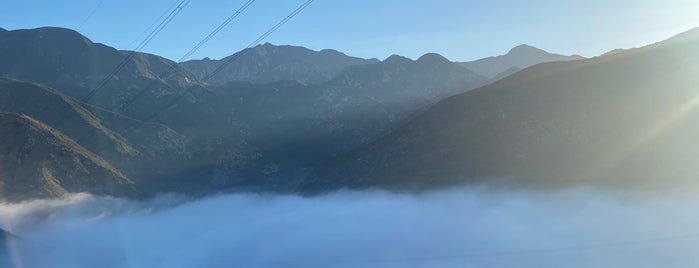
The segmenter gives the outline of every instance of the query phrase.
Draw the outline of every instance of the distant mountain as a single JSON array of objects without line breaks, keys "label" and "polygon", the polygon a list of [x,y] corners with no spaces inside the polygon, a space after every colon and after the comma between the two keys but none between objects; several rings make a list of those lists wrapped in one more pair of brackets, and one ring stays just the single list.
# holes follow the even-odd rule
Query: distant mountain
[{"label": "distant mountain", "polygon": [[234,57],[232,62],[221,70],[219,74],[212,77],[208,82],[214,85],[220,85],[235,81],[247,81],[255,83],[269,83],[284,80],[294,80],[304,84],[317,84],[329,81],[337,75],[345,68],[349,66],[368,64],[379,62],[375,59],[364,59],[356,57],[351,57],[335,50],[328,49],[319,51],[314,51],[303,47],[286,45],[278,46],[267,43],[243,50],[220,60],[212,60],[208,58],[187,61],[179,64],[184,68],[202,80],[210,74],[224,62]]},{"label": "distant mountain", "polygon": [[534,47],[526,45],[520,45],[510,50],[507,54],[503,55],[485,58],[469,62],[460,62],[459,64],[480,75],[482,75],[490,79],[497,76],[505,77],[505,75],[497,75],[510,70],[512,67],[521,69],[541,63],[549,62],[579,60],[584,58],[578,55],[567,56],[550,53]]},{"label": "distant mountain", "polygon": [[[132,51],[120,51],[102,44],[94,43],[74,30],[52,27],[41,28],[6,31],[0,31],[0,76],[41,83],[52,87],[71,97],[81,100],[118,66]],[[132,59],[128,60],[120,72],[103,87],[90,102],[106,108],[113,108],[126,101],[146,87],[150,87],[149,91],[140,98],[140,102],[135,105],[147,109],[143,101],[150,103],[154,101],[165,101],[180,93],[184,88],[198,84],[197,79],[171,61],[161,57],[145,53],[136,53]],[[173,65],[174,71],[163,77]]]},{"label": "distant mountain", "polygon": [[522,70],[522,68],[516,67],[512,67],[500,73],[499,73],[494,77],[489,80],[493,82],[494,82],[504,78]]},{"label": "distant mountain", "polygon": [[625,51],[625,49],[614,49],[612,50],[607,52],[601,55],[603,56],[607,56],[619,53]]},{"label": "distant mountain", "polygon": [[133,186],[132,181],[102,158],[87,150],[56,130],[36,120],[24,115],[9,113],[0,113],[0,170],[3,175],[0,195],[4,201],[14,201],[29,197],[33,198],[42,197],[59,197],[68,192],[90,192],[100,194],[106,194],[134,196],[137,192]]},{"label": "distant mountain", "polygon": [[374,186],[407,189],[421,189],[465,183],[485,183],[510,186],[553,187],[572,185],[594,185],[614,187],[662,186],[696,182],[699,171],[695,161],[699,158],[699,144],[695,141],[699,133],[699,75],[699,63],[696,49],[699,45],[699,28],[657,44],[586,60],[540,64],[526,69],[492,84],[443,100],[393,133],[361,149],[333,161],[300,187],[310,192],[344,187],[364,188]]},{"label": "distant mountain", "polygon": [[267,174],[282,174],[290,168],[309,167],[349,151],[393,130],[419,111],[447,96],[463,92],[486,83],[486,79],[436,54],[426,54],[415,61],[394,55],[379,63],[348,67],[335,78],[323,84],[309,86],[294,82],[280,82],[263,85],[252,85],[243,83],[231,84],[219,88],[220,100],[226,103],[231,117],[245,124],[244,130],[249,133],[250,143],[256,145],[261,156],[257,162],[260,172]]}]

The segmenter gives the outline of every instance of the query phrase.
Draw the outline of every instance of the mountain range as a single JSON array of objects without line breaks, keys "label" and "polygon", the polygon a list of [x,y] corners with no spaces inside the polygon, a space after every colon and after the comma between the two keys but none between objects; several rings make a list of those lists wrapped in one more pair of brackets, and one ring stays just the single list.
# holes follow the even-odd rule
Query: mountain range
[{"label": "mountain range", "polygon": [[351,66],[378,63],[378,59],[366,59],[348,56],[336,50],[327,49],[320,51],[314,51],[303,47],[286,45],[276,46],[269,43],[264,44],[243,50],[220,60],[213,60],[206,58],[199,60],[191,60],[180,63],[180,66],[193,74],[199,79],[203,79],[226,62],[234,61],[234,64],[225,64],[218,73],[210,78],[207,82],[214,85],[220,85],[237,81],[246,81],[254,83],[268,83],[285,80],[293,80],[305,84],[317,84],[329,81],[336,76],[345,68]]},{"label": "mountain range", "polygon": [[444,99],[392,133],[344,156],[336,158],[304,182],[303,189],[313,192],[346,187],[357,188],[380,187],[404,189],[424,189],[468,183],[483,183],[513,187],[554,187],[592,185],[611,187],[659,187],[692,183],[699,174],[695,161],[699,158],[699,147],[694,140],[699,133],[699,86],[698,28],[659,43],[584,60],[538,64],[486,86]]},{"label": "mountain range", "polygon": [[494,56],[468,62],[460,62],[459,64],[476,73],[494,81],[504,77],[522,69],[538,64],[548,62],[567,61],[580,60],[585,58],[578,55],[567,56],[558,54],[550,53],[538,48],[523,44],[513,48],[505,55]]},{"label": "mountain range", "polygon": [[[559,66],[560,62],[537,65],[521,70],[529,65],[555,60],[575,60],[579,57],[561,57],[530,47],[517,47],[506,55],[482,60],[479,65],[452,62],[438,54],[428,53],[415,60],[395,55],[382,60],[357,58],[332,50],[315,51],[300,47],[265,44],[241,51],[219,61],[206,59],[177,63],[152,54],[119,50],[93,42],[73,30],[49,27],[35,29],[0,31],[0,77],[0,107],[2,122],[0,148],[0,171],[4,174],[2,199],[11,200],[59,196],[69,192],[85,191],[94,193],[144,197],[162,192],[202,194],[228,190],[279,191],[320,191],[345,187],[404,185],[433,186],[423,181],[422,170],[407,169],[406,165],[435,172],[431,167],[432,156],[460,151],[451,147],[467,146],[460,139],[440,135],[450,133],[456,137],[469,137],[472,132],[492,140],[502,133],[485,131],[500,128],[498,121],[512,113],[512,124],[520,124],[517,117],[531,116],[510,93],[501,95],[510,102],[502,104],[500,94],[483,101],[494,105],[487,109],[505,109],[506,115],[485,113],[480,102],[467,101],[443,114],[434,112],[451,100],[491,92],[511,92],[503,89],[489,90],[512,84],[527,86],[519,77],[548,66]],[[631,53],[625,52],[593,59],[565,62],[574,66]],[[230,64],[211,80],[201,81],[228,59]],[[414,158],[393,155],[392,149],[407,150]],[[538,91],[521,90],[520,94],[535,98]],[[108,76],[120,62],[126,63],[113,77]],[[407,179],[395,179],[411,172],[420,175]],[[463,131],[465,125],[484,129]],[[488,159],[508,158],[494,153]],[[496,144],[500,141],[484,140],[482,144]],[[516,142],[533,146],[533,140]],[[472,112],[484,116],[476,121]],[[428,148],[434,142],[437,153]]]}]

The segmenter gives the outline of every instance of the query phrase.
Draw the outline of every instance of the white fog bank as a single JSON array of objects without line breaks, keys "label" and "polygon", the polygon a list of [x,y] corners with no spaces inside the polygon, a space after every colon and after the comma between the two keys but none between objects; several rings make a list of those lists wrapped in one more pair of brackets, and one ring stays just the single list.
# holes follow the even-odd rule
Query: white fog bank
[{"label": "white fog bank", "polygon": [[413,195],[382,192],[340,192],[312,198],[284,195],[231,194],[192,201],[176,196],[166,196],[145,202],[78,195],[62,200],[39,200],[15,204],[0,204],[0,227],[21,236],[8,244],[10,253],[0,258],[10,259],[15,267],[37,268],[52,267],[393,267],[697,267],[699,259],[699,199],[689,194],[666,194],[653,196],[624,192],[606,192],[584,189],[549,192],[514,191],[491,191],[478,188],[463,188]]}]

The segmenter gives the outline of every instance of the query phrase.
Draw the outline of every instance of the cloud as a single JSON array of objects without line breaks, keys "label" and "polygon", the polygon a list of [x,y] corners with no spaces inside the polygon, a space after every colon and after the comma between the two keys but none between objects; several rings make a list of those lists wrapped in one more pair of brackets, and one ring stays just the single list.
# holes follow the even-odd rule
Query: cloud
[{"label": "cloud", "polygon": [[14,264],[19,267],[142,267],[546,267],[689,267],[699,262],[695,252],[699,244],[698,202],[689,194],[648,195],[640,193],[601,191],[582,189],[558,191],[491,190],[479,188],[462,188],[418,194],[401,194],[378,191],[351,192],[346,191],[308,198],[290,195],[233,194],[193,200],[178,196],[165,196],[149,201],[137,201],[80,194],[61,200],[37,200],[23,203],[0,205],[0,226],[21,235],[21,239],[12,244]]}]

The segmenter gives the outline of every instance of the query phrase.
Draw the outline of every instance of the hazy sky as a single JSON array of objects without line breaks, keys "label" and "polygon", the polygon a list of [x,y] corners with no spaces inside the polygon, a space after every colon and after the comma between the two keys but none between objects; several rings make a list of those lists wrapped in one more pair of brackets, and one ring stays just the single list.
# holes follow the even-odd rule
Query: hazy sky
[{"label": "hazy sky", "polygon": [[[314,49],[333,48],[355,56],[384,58],[394,53],[415,58],[427,52],[438,52],[453,60],[462,61],[506,53],[511,47],[525,43],[556,53],[594,56],[615,48],[635,47],[658,41],[687,30],[699,26],[699,0],[539,0],[525,1],[503,0],[479,1],[467,0],[316,0],[309,8],[266,40],[272,43],[302,45]],[[100,2],[104,1],[79,31],[95,41],[122,49],[131,49],[136,45],[132,41],[179,0],[35,0],[1,0],[0,5],[0,27],[12,29],[54,26],[77,28]],[[215,27],[243,4],[246,0],[193,0],[185,9],[144,51],[176,59],[184,54]],[[240,50],[306,0],[257,0],[249,9],[192,57],[219,58]]]}]

